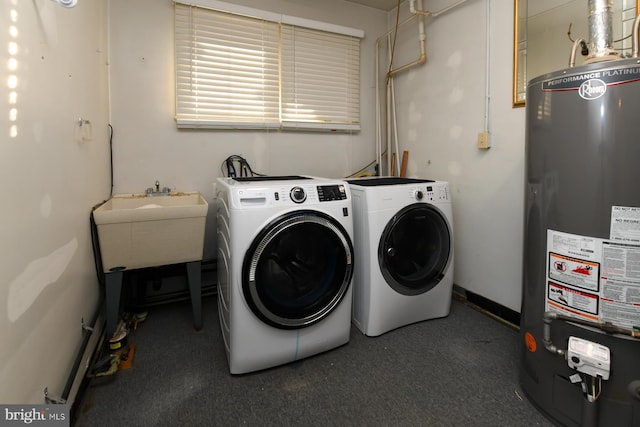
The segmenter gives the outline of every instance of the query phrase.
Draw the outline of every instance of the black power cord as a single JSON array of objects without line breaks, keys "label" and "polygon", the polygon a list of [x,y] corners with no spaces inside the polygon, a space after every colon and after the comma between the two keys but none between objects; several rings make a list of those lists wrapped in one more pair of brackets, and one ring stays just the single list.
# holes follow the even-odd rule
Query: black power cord
[{"label": "black power cord", "polygon": [[[240,176],[240,177],[259,176],[265,176],[265,175],[255,172],[251,167],[246,159],[241,156],[237,155],[231,155],[224,160],[221,166],[222,175],[234,178]],[[224,172],[226,167],[226,173]]]}]

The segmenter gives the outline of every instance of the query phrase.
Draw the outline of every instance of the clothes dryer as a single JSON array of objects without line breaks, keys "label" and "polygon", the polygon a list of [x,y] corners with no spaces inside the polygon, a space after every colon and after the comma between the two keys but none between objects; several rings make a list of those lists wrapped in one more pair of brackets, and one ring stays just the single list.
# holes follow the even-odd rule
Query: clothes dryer
[{"label": "clothes dryer", "polygon": [[350,189],[345,181],[303,176],[219,178],[217,182],[218,300],[220,323],[231,374],[247,373],[292,362],[343,345],[349,341],[351,322],[353,259],[353,227]]},{"label": "clothes dryer", "polygon": [[429,319],[447,316],[450,310],[453,284],[453,234],[452,207],[447,182],[395,177],[377,177],[348,180],[353,198],[355,267],[353,305],[353,322],[360,331],[369,336],[376,336],[405,325]]}]

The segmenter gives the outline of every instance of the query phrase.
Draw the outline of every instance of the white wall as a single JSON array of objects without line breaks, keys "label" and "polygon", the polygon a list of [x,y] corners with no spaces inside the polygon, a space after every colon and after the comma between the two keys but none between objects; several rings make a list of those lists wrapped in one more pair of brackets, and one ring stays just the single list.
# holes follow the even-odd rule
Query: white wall
[{"label": "white wall", "polygon": [[[81,340],[81,318],[89,323],[94,316],[100,293],[93,261],[89,228],[89,216],[92,206],[108,198],[110,189],[108,143],[107,41],[106,36],[107,0],[81,1],[75,9],[65,9],[50,0],[5,0],[0,7],[0,43],[3,53],[0,101],[3,105],[0,123],[0,176],[3,198],[0,228],[0,403],[44,403],[43,391],[46,386],[52,395],[61,395]],[[91,141],[81,141],[80,117],[91,122],[91,133],[85,125],[85,135]]]},{"label": "white wall", "polygon": [[[489,128],[492,148],[484,151],[476,148],[477,134],[485,128],[487,59],[486,34],[487,0],[471,0],[435,18],[425,18],[427,45],[427,63],[397,75],[395,81],[400,151],[409,150],[408,176],[445,180],[450,182],[454,214],[455,252],[455,284],[519,312],[521,299],[524,166],[524,109],[512,109],[513,2],[490,1]],[[397,66],[417,55],[417,25],[399,35],[397,46]],[[455,2],[440,0],[425,2],[430,11],[436,12]],[[390,21],[395,21],[395,14],[390,12]],[[400,11],[409,8],[404,2]]]},{"label": "white wall", "polygon": [[[250,0],[235,0],[230,2],[285,14],[365,30],[361,59],[361,109],[362,131],[356,134],[247,131],[176,130],[174,115],[173,20],[173,0],[112,0],[110,4],[111,80],[111,122],[114,128],[115,193],[141,192],[158,180],[161,185],[180,191],[199,190],[211,205],[213,201],[212,183],[221,175],[222,161],[231,154],[239,154],[246,158],[255,171],[264,174],[307,174],[330,177],[343,177],[356,171],[375,159],[374,132],[374,44],[377,35],[386,30],[386,12],[338,0],[267,0],[258,3]],[[215,211],[210,205],[204,258],[215,258]]]}]

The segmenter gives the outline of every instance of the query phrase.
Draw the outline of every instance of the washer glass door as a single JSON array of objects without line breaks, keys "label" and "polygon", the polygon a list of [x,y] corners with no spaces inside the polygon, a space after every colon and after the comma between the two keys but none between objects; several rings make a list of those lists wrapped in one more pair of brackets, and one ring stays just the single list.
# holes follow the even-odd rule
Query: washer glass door
[{"label": "washer glass door", "polygon": [[417,203],[408,206],[399,211],[387,224],[381,236],[378,252],[378,259],[382,274],[388,284],[399,293],[406,295],[416,295],[424,293],[436,286],[445,275],[451,255],[451,234],[449,225],[443,213],[433,205],[422,203]]},{"label": "washer glass door", "polygon": [[246,254],[243,265],[243,292],[246,300],[252,311],[265,322],[278,328],[291,329],[309,326],[323,319],[340,303],[350,286],[353,268],[353,251],[351,239],[345,230],[334,218],[317,211],[296,211],[280,217],[273,221],[258,234]]}]

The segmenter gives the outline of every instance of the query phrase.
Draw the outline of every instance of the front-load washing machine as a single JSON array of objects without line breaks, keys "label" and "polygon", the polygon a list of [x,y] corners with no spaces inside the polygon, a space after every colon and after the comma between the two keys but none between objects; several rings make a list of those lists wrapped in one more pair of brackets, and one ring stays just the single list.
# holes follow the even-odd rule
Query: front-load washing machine
[{"label": "front-load washing machine", "polygon": [[453,284],[453,233],[452,208],[447,182],[395,177],[377,177],[348,180],[351,190],[354,214],[354,250],[356,254],[353,299],[353,322],[365,335],[376,336],[405,325],[425,320],[448,316],[450,309]]},{"label": "front-load washing machine", "polygon": [[303,176],[275,176],[266,177],[219,178],[217,182],[218,300],[220,323],[231,374],[239,374],[264,369],[291,362],[341,346],[349,341],[351,322],[353,261],[353,227],[350,189],[345,181]]}]

